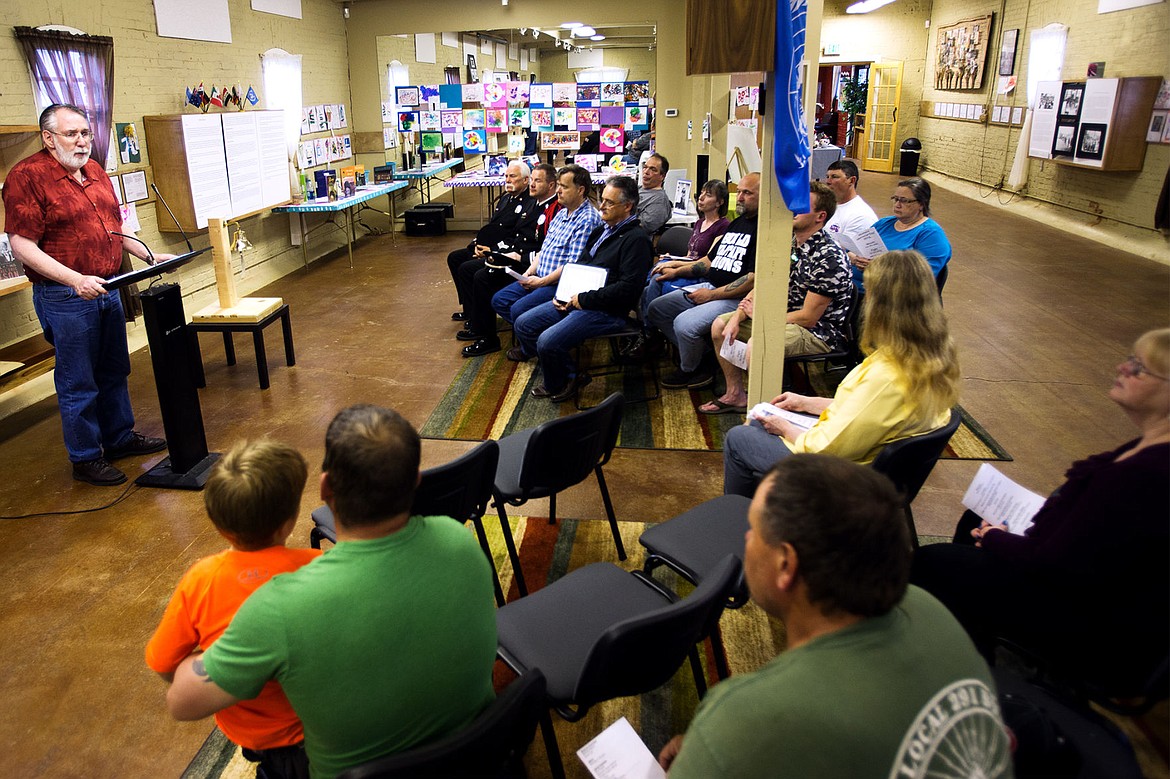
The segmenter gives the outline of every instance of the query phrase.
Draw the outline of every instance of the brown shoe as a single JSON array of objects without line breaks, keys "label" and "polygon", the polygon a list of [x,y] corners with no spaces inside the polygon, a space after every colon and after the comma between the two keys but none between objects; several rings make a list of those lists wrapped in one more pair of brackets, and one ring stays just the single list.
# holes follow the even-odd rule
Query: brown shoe
[{"label": "brown shoe", "polygon": [[127,479],[126,475],[103,458],[98,458],[94,460],[73,463],[73,479],[97,486],[112,486],[124,483]]},{"label": "brown shoe", "polygon": [[106,449],[104,455],[106,460],[115,460],[131,456],[149,454],[164,450],[168,447],[165,439],[145,436],[135,431],[127,441],[119,447]]},{"label": "brown shoe", "polygon": [[524,353],[523,348],[519,346],[515,346],[508,349],[505,355],[508,360],[515,362],[527,362],[532,359]]},{"label": "brown shoe", "polygon": [[591,383],[591,377],[587,374],[580,374],[570,380],[564,389],[552,395],[550,399],[557,404],[568,400],[577,395],[578,391]]},{"label": "brown shoe", "polygon": [[549,398],[554,394],[542,384],[533,388],[530,393],[533,398]]}]

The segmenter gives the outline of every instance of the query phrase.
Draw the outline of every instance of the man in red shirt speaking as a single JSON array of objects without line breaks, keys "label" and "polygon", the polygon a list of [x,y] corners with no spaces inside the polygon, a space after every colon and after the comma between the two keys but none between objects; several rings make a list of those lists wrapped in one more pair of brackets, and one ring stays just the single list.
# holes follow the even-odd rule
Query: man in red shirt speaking
[{"label": "man in red shirt speaking", "polygon": [[90,159],[93,136],[84,111],[73,105],[52,104],[40,116],[43,149],[16,164],[5,180],[3,192],[7,231],[14,254],[22,263],[33,286],[33,305],[47,340],[56,351],[55,381],[66,446],[76,480],[102,486],[124,483],[126,475],[109,462],[122,457],[152,453],[167,448],[164,439],[144,436],[135,431],[127,383],[130,367],[124,316],[119,296],[107,293],[102,283],[120,269],[123,249],[147,262],[172,258],[169,254],[154,254],[123,228],[119,205],[110,180],[100,165]]}]

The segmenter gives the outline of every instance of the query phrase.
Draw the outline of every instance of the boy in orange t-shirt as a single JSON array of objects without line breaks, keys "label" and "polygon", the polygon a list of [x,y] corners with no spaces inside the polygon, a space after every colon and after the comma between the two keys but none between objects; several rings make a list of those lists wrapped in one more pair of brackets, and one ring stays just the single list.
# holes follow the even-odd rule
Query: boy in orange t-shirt
[{"label": "boy in orange t-shirt", "polygon": [[[179,664],[193,652],[206,650],[225,631],[234,615],[250,594],[277,574],[293,571],[320,555],[320,550],[285,548],[284,543],[294,528],[307,475],[307,463],[296,449],[273,441],[241,442],[232,447],[215,465],[204,490],[205,508],[217,530],[231,545],[230,549],[196,562],[182,578],[155,633],[146,646],[146,664],[170,683]],[[256,699],[243,701],[214,715],[218,726],[229,739],[242,747],[244,757],[259,764],[258,775],[270,779],[300,779],[309,775],[302,725],[278,683],[270,680]]]}]

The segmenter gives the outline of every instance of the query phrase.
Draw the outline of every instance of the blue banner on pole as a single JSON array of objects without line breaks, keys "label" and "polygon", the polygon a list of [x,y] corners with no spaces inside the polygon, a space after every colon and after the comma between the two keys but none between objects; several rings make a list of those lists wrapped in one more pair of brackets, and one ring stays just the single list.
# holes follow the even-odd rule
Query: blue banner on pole
[{"label": "blue banner on pole", "polygon": [[808,135],[803,113],[802,88],[800,65],[804,57],[807,10],[807,0],[777,0],[774,87],[773,132],[774,137],[773,162],[778,185],[788,209],[797,215],[810,210],[809,184],[810,180]]}]

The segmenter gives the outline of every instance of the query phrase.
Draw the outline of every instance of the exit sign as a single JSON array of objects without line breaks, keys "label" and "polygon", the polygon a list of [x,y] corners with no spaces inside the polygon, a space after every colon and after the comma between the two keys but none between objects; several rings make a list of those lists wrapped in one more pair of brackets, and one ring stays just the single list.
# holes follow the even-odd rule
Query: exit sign
[{"label": "exit sign", "polygon": [[824,56],[839,56],[841,52],[839,43],[829,43],[824,45],[822,52]]}]

